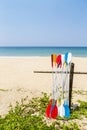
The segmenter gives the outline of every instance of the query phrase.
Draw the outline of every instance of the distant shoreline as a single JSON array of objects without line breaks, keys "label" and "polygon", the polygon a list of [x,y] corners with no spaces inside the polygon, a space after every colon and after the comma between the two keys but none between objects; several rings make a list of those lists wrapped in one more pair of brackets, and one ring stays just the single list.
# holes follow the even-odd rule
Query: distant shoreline
[{"label": "distant shoreline", "polygon": [[30,56],[43,56],[41,57],[45,56],[49,56],[54,53],[59,54],[65,54],[67,52],[71,52],[73,56],[78,57],[87,57],[87,47],[42,47],[38,46],[40,47],[0,47],[0,56],[14,56],[12,57],[17,56],[21,57],[22,55],[22,57],[27,56],[27,57]]}]

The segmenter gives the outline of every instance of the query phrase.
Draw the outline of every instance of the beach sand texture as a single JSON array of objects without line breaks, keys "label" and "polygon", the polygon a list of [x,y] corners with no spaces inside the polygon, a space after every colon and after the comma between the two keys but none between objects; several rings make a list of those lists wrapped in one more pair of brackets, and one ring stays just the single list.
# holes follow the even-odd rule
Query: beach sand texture
[{"label": "beach sand texture", "polygon": [[[45,92],[49,94],[51,93],[52,89],[52,74],[40,73],[33,73],[33,71],[50,71],[52,70],[51,66],[51,62],[50,57],[0,57],[0,115],[4,115],[8,112],[10,103],[14,106],[16,101],[18,101],[20,102],[23,97],[24,99],[27,95],[29,99],[36,96],[41,96],[41,92]],[[87,75],[74,75],[73,86],[73,90],[82,90],[87,91]],[[74,71],[81,72],[87,72],[87,58],[73,57],[72,61],[75,65]],[[79,96],[74,97],[74,102],[78,99],[87,101],[87,96],[82,96],[82,97],[78,95]]]}]

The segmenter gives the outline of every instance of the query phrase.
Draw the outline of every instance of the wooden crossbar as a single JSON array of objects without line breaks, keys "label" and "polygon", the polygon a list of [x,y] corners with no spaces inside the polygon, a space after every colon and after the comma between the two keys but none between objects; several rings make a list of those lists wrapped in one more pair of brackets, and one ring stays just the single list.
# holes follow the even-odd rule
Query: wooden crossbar
[{"label": "wooden crossbar", "polygon": [[[51,73],[55,73],[55,71],[32,71],[35,73],[49,73],[47,74]],[[70,73],[77,74],[81,74],[86,75],[87,73],[87,72],[72,72]],[[64,70],[64,72],[60,71],[56,71],[56,73],[66,73]],[[68,73],[70,72],[66,72]]]}]

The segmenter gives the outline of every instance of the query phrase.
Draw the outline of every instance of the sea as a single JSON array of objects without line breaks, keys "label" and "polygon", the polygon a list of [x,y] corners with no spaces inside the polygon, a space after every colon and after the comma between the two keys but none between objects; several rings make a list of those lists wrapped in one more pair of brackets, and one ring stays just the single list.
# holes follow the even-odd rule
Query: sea
[{"label": "sea", "polygon": [[65,54],[67,52],[71,52],[73,56],[78,57],[87,57],[87,47],[57,47],[59,46],[55,47],[51,47],[53,46],[47,47],[42,47],[38,46],[40,47],[0,47],[0,56],[10,56],[8,57],[13,56],[49,56],[54,53],[57,54]]}]

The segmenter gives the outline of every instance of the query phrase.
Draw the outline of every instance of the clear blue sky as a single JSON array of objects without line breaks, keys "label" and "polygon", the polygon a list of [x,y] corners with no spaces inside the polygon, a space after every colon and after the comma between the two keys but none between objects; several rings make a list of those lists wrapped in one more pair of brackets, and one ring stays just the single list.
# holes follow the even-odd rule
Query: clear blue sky
[{"label": "clear blue sky", "polygon": [[0,46],[71,46],[87,46],[87,0],[0,0]]}]

